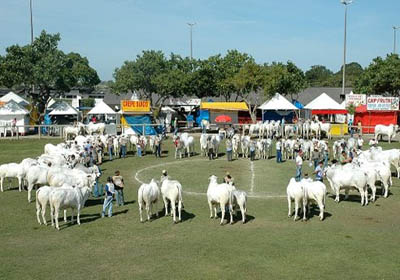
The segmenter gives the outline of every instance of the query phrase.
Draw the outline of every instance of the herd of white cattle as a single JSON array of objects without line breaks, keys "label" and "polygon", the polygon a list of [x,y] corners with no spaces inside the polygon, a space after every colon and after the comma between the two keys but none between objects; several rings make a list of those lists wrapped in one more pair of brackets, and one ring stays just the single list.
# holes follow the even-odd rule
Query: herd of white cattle
[{"label": "herd of white cattle", "polygon": [[[64,220],[66,221],[66,209],[72,208],[72,222],[75,209],[77,211],[77,221],[80,225],[80,212],[89,196],[93,186],[100,175],[100,169],[95,165],[91,167],[86,167],[82,164],[83,160],[82,155],[85,147],[88,143],[92,144],[101,141],[106,147],[110,137],[113,137],[114,152],[119,151],[120,140],[126,136],[131,144],[136,145],[140,138],[154,152],[154,136],[147,137],[134,135],[121,135],[117,136],[103,135],[104,130],[95,130],[93,125],[89,125],[93,128],[88,136],[76,134],[73,140],[68,140],[57,145],[49,144],[45,145],[43,154],[36,158],[27,158],[18,163],[0,164],[0,183],[2,193],[5,178],[17,178],[20,192],[25,185],[28,190],[28,201],[31,202],[31,192],[34,187],[42,186],[36,191],[36,212],[38,224],[47,224],[45,214],[47,205],[50,205],[51,224],[59,230],[58,219],[59,211],[64,209]],[[391,170],[392,165],[400,177],[400,149],[383,150],[379,147],[374,146],[364,151],[359,150],[351,163],[343,165],[335,164],[325,168],[324,174],[335,196],[335,201],[339,202],[339,193],[343,188],[347,197],[350,190],[355,188],[361,195],[361,205],[367,205],[369,200],[375,201],[376,195],[376,183],[381,181],[383,197],[388,197],[388,188],[392,185]],[[147,212],[148,221],[152,213],[152,207],[161,194],[165,207],[165,215],[169,214],[169,202],[173,221],[177,222],[176,207],[178,211],[178,220],[181,221],[182,201],[182,185],[177,181],[163,176],[160,182],[153,179],[149,184],[142,184],[138,191],[138,202],[141,222],[143,207]],[[246,192],[238,190],[233,184],[217,183],[217,177],[213,175],[209,179],[207,198],[210,210],[210,217],[217,217],[217,204],[222,211],[221,224],[223,223],[226,209],[230,212],[230,221],[232,224],[234,211],[240,209],[242,216],[242,222],[246,222],[247,200]],[[320,211],[320,219],[323,219],[325,204],[326,188],[325,183],[304,179],[299,182],[291,179],[287,188],[287,193],[289,216],[291,215],[291,201],[295,204],[295,221],[298,216],[298,209],[303,207],[303,219],[306,219],[306,209],[310,201],[314,201],[318,204]],[[240,152],[243,157],[248,157],[250,142],[254,133],[262,134],[261,139],[256,139],[257,154],[260,159],[268,158],[271,152],[272,138],[265,138],[259,125],[257,133],[253,125],[248,127],[249,135],[241,134],[235,134],[231,136],[234,156],[238,159]],[[305,152],[305,158],[310,160],[312,149],[326,150],[328,143],[317,138],[308,139],[290,138],[282,140],[282,153],[286,159],[294,159],[295,151],[300,148]],[[194,153],[194,137],[185,132],[175,137],[176,149],[175,158]],[[206,156],[208,151],[207,146],[207,139],[211,139],[216,156],[223,138],[220,134],[205,134],[200,135],[200,143],[201,153]],[[332,147],[333,157],[337,158],[342,150],[344,141],[347,150],[352,150],[356,145],[356,141],[353,137],[346,140],[342,139],[334,142]],[[382,134],[387,134],[389,141],[395,134],[398,127],[390,126],[377,126],[375,138]],[[272,127],[279,126],[278,122],[270,122]],[[368,197],[368,188],[371,188],[371,198]],[[71,128],[82,127],[78,125]],[[312,135],[305,134],[307,138]],[[100,134],[91,135],[96,132]],[[318,133],[313,134],[318,137]]]}]

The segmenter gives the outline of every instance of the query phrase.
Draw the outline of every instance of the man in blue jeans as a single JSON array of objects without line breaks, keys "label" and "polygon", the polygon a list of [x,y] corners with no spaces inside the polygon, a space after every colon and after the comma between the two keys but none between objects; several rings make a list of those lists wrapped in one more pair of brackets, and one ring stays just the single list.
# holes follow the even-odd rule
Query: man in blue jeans
[{"label": "man in blue jeans", "polygon": [[278,138],[276,144],[276,149],[277,155],[276,159],[277,163],[281,163],[282,161],[281,147],[282,145],[281,140],[282,139]]},{"label": "man in blue jeans", "polygon": [[112,182],[112,178],[110,177],[108,177],[106,186],[105,187],[105,197],[102,211],[101,215],[103,219],[105,217],[105,213],[107,210],[108,208],[108,217],[111,217],[112,215],[113,197],[115,192],[114,188],[114,184]]},{"label": "man in blue jeans", "polygon": [[302,157],[303,153],[301,149],[296,157],[295,161],[296,165],[296,174],[295,178],[298,183],[301,179],[302,167],[303,161]]}]

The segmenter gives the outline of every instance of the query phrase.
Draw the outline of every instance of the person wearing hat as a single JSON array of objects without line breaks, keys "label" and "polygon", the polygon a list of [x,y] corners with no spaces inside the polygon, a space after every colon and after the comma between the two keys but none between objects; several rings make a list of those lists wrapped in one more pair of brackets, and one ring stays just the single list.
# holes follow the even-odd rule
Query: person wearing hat
[{"label": "person wearing hat", "polygon": [[163,182],[164,179],[168,178],[168,174],[166,170],[162,170],[162,174],[161,177],[160,182]]},{"label": "person wearing hat", "polygon": [[278,138],[276,142],[276,155],[277,153],[276,159],[277,163],[281,163],[282,161],[282,156],[281,149],[282,145],[281,138]]},{"label": "person wearing hat", "polygon": [[105,197],[102,210],[101,216],[103,219],[108,208],[108,217],[111,217],[112,215],[112,210],[113,206],[112,201],[113,203],[113,197],[115,193],[114,185],[112,182],[112,178],[110,177],[107,178],[107,183],[105,187]]},{"label": "person wearing hat", "polygon": [[296,157],[295,161],[296,167],[296,175],[295,177],[296,181],[300,181],[301,179],[302,168],[303,160],[302,158],[303,152],[301,149]]},{"label": "person wearing hat", "polygon": [[112,178],[113,183],[115,187],[116,193],[116,198],[118,206],[123,206],[124,204],[124,191],[123,193],[124,187],[124,182],[123,178],[120,174],[120,171],[116,170],[118,171],[115,171],[115,175]]},{"label": "person wearing hat", "polygon": [[230,184],[230,182],[233,186],[233,179],[228,171],[227,173],[226,171],[226,176],[224,178],[224,183]]}]

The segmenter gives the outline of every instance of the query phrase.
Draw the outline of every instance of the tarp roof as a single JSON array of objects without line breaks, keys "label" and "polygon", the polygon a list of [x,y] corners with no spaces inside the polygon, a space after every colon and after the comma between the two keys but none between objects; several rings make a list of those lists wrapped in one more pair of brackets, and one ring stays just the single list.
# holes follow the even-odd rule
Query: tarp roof
[{"label": "tarp roof", "polygon": [[17,103],[13,100],[11,100],[8,102],[0,107],[0,115],[25,115],[29,113],[26,109]]},{"label": "tarp roof", "polygon": [[338,103],[330,97],[325,93],[323,93],[315,99],[313,100],[304,107],[305,109],[316,110],[343,110],[344,108]]},{"label": "tarp roof", "polygon": [[265,110],[297,110],[298,108],[291,103],[284,97],[278,93],[276,93],[274,97],[262,104],[258,109]]},{"label": "tarp roof", "polygon": [[172,112],[170,113],[176,112],[174,109],[168,106],[163,106],[161,109],[162,112]]},{"label": "tarp roof", "polygon": [[102,101],[100,101],[87,113],[93,115],[102,114],[116,114],[116,113],[112,108]]},{"label": "tarp roof", "polygon": [[19,104],[24,106],[29,104],[29,102],[25,99],[14,93],[15,92],[10,91],[9,93],[0,98],[0,101],[5,102],[10,102],[8,101],[12,100]]},{"label": "tarp roof", "polygon": [[50,107],[55,108],[48,114],[51,115],[77,115],[78,113],[78,111],[71,106],[71,105],[64,101],[59,101],[57,102]]},{"label": "tarp roof", "polygon": [[199,107],[203,110],[221,110],[240,111],[247,111],[248,109],[248,107],[246,103],[244,102],[201,102],[201,107]]}]

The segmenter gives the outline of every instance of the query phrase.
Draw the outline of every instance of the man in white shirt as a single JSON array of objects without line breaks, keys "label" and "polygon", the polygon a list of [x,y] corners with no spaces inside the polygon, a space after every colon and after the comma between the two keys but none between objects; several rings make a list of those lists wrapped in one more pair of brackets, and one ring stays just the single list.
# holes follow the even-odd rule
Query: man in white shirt
[{"label": "man in white shirt", "polygon": [[277,163],[281,163],[282,161],[281,146],[282,145],[281,140],[279,137],[276,142],[276,146],[277,158],[276,156]]},{"label": "man in white shirt", "polygon": [[364,141],[361,136],[362,135],[358,135],[357,144],[357,145],[358,150],[361,150],[363,145]]},{"label": "man in white shirt", "polygon": [[295,177],[296,181],[300,181],[301,180],[302,168],[303,160],[302,158],[303,152],[301,149],[296,157],[295,161],[296,165],[296,175]]}]

